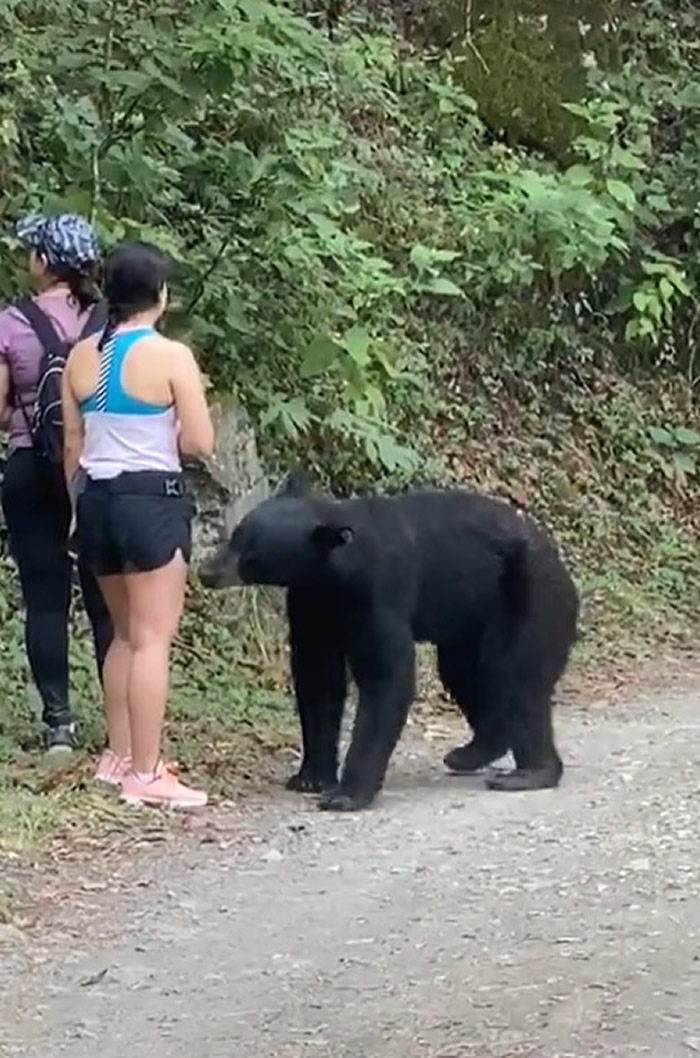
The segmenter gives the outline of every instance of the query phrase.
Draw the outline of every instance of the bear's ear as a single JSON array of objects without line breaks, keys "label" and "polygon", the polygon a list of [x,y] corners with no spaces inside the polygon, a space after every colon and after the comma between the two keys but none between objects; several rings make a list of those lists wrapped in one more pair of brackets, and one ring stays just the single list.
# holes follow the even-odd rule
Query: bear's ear
[{"label": "bear's ear", "polygon": [[349,526],[341,526],[322,524],[315,527],[311,534],[312,543],[321,551],[328,552],[342,546],[346,545],[352,541],[354,537],[354,532]]},{"label": "bear's ear", "polygon": [[298,469],[289,472],[282,481],[275,493],[277,496],[284,497],[301,498],[310,494],[311,490],[310,482],[306,473]]}]

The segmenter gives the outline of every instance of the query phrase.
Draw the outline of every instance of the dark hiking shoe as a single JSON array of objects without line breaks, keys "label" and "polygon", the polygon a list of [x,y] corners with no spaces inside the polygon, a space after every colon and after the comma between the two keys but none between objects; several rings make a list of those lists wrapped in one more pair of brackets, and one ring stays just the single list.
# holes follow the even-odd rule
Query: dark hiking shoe
[{"label": "dark hiking shoe", "polygon": [[45,732],[45,745],[46,757],[52,762],[58,763],[70,757],[75,747],[75,725],[71,723],[48,727]]}]

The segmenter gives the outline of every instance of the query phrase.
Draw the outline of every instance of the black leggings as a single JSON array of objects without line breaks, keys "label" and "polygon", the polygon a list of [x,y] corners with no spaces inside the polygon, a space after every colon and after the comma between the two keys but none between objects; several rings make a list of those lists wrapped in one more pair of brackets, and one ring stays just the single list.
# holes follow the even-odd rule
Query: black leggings
[{"label": "black leggings", "polygon": [[[10,550],[18,569],[26,611],[25,626],[26,649],[32,674],[42,700],[44,723],[50,727],[70,723],[68,656],[68,627],[73,578],[73,563],[67,551],[67,537],[70,524],[70,506],[61,471],[57,468],[42,465],[30,449],[22,449],[11,454],[6,464],[2,490],[2,507],[8,532]],[[102,665],[113,634],[110,617],[94,576],[78,562],[77,566],[85,607],[91,624],[100,681],[102,677]]]}]

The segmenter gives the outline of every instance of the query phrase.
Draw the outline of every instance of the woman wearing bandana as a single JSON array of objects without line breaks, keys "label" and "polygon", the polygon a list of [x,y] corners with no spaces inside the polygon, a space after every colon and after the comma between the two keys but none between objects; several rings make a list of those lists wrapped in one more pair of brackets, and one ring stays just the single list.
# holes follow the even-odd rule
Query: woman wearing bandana
[{"label": "woman wearing bandana", "polygon": [[[42,701],[47,751],[54,756],[71,752],[76,731],[69,703],[68,676],[68,630],[73,564],[68,548],[71,508],[61,467],[49,463],[37,454],[31,431],[31,412],[38,387],[43,348],[35,330],[19,304],[0,311],[0,421],[9,432],[9,452],[2,489],[2,504],[12,556],[17,564],[25,606],[25,635],[29,665]],[[99,257],[96,237],[90,224],[78,215],[30,216],[17,226],[17,235],[28,253],[28,272],[34,291],[33,306],[41,311],[62,343],[73,344],[80,337],[91,309],[101,298],[95,282]],[[78,570],[86,609],[92,626],[99,676],[112,636],[111,620],[94,576],[78,561]]]}]

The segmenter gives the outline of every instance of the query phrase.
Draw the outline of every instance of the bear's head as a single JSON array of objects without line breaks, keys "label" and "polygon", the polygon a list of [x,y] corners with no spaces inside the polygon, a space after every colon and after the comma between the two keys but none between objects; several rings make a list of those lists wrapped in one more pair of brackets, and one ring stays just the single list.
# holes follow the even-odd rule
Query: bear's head
[{"label": "bear's head", "polygon": [[352,527],[333,520],[333,501],[315,499],[300,491],[297,479],[290,479],[280,493],[264,501],[247,514],[233,529],[229,538],[203,560],[199,568],[199,578],[206,588],[217,590],[233,586],[251,584],[290,587],[321,582],[328,576],[331,557],[336,551],[350,543],[354,536]]}]

